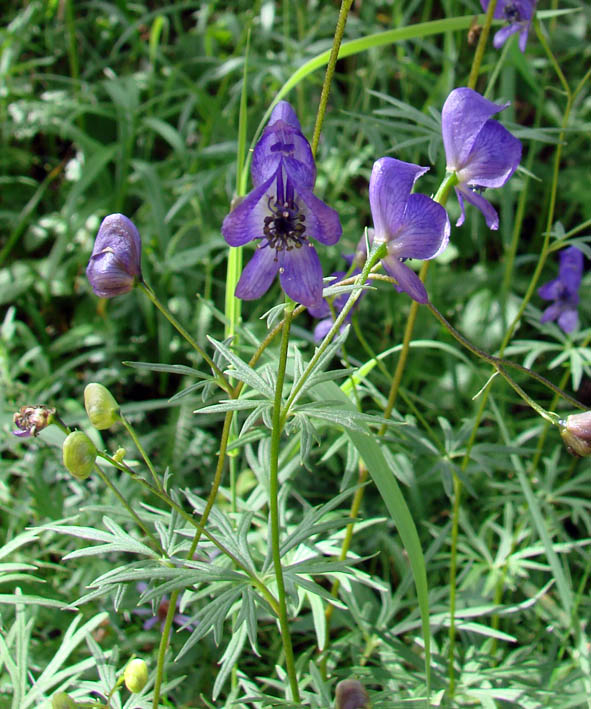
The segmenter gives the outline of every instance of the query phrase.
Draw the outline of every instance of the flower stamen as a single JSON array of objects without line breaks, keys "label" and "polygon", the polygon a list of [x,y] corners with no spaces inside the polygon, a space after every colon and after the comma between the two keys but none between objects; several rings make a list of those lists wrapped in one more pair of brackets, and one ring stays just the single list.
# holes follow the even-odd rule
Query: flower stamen
[{"label": "flower stamen", "polygon": [[261,244],[260,248],[268,246],[276,251],[276,261],[280,251],[290,251],[294,248],[299,249],[304,244],[309,243],[305,233],[305,215],[301,213],[298,205],[294,200],[281,202],[269,195],[267,203],[271,215],[264,218],[263,232],[266,242]]}]

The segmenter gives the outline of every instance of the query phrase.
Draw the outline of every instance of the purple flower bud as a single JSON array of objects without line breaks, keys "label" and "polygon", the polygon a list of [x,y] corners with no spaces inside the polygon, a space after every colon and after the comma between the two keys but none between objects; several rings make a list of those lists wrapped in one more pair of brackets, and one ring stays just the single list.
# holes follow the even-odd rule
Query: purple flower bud
[{"label": "purple flower bud", "polygon": [[19,430],[13,431],[13,435],[23,438],[33,436],[37,436],[39,432],[52,423],[56,412],[55,408],[48,407],[43,405],[35,406],[23,406],[13,417],[13,421]]},{"label": "purple flower bud", "polygon": [[357,680],[349,679],[338,682],[336,689],[336,709],[366,709],[369,705],[369,699],[366,691],[362,684]]},{"label": "purple flower bud", "polygon": [[104,218],[99,229],[91,256],[86,270],[86,274],[95,294],[100,297],[109,298],[129,292],[141,277],[141,239],[137,229],[131,220],[121,214],[112,214]]},{"label": "purple flower bud", "polygon": [[561,436],[569,452],[574,455],[584,457],[591,454],[591,411],[581,413],[568,416],[565,422],[561,422],[560,430]]},{"label": "purple flower bud", "polygon": [[499,188],[509,180],[519,165],[522,149],[521,142],[499,123],[491,118],[510,104],[495,104],[468,87],[462,87],[453,90],[445,101],[442,111],[442,131],[448,171],[457,173],[458,183],[455,188],[461,210],[456,226],[461,226],[465,218],[464,200],[478,208],[483,214],[490,229],[497,230],[499,225],[498,214],[491,204],[481,194],[484,188]]}]

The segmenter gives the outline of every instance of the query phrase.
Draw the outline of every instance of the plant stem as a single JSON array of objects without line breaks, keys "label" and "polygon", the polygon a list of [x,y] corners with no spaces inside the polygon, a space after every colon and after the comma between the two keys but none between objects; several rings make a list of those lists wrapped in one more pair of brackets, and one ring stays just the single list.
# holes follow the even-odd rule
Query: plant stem
[{"label": "plant stem", "polygon": [[123,425],[132,439],[149,470],[156,486],[160,490],[162,490],[162,485],[158,477],[150,459],[143,447],[134,429],[124,416],[120,413],[120,420]]},{"label": "plant stem", "polygon": [[475,89],[488,37],[493,18],[493,15],[497,4],[497,0],[491,0],[488,6],[484,24],[480,36],[472,64],[467,86],[472,89]]},{"label": "plant stem", "polygon": [[180,334],[203,359],[212,370],[220,387],[229,394],[231,388],[220,368],[214,363],[212,359],[191,336],[169,311],[164,307],[151,288],[146,282],[140,281],[137,285],[147,296],[153,304]]},{"label": "plant stem", "polygon": [[283,389],[287,359],[291,318],[294,307],[294,303],[288,303],[285,310],[285,318],[282,333],[273,410],[270,449],[269,495],[269,509],[273,563],[276,581],[279,610],[278,618],[283,645],[287,672],[293,701],[299,703],[300,699],[295,662],[287,614],[287,607],[280,548],[279,482],[279,457],[281,436],[283,428],[282,415]]},{"label": "plant stem", "polygon": [[313,135],[311,146],[313,156],[317,155],[316,154],[327,104],[330,87],[335,69],[349,11],[353,0],[342,0],[332,47],[324,79]]}]

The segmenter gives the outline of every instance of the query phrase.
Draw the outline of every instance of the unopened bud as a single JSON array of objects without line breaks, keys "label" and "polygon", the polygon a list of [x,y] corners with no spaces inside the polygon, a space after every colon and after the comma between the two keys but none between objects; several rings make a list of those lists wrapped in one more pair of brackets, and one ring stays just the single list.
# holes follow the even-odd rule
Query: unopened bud
[{"label": "unopened bud", "polygon": [[77,703],[73,700],[64,692],[59,692],[52,696],[52,709],[75,709],[78,707]]},{"label": "unopened bud", "polygon": [[560,422],[560,433],[569,453],[578,456],[584,457],[591,454],[591,411],[581,413],[568,416],[565,421]]},{"label": "unopened bud", "polygon": [[132,659],[127,665],[124,672],[124,680],[126,688],[133,693],[138,693],[143,690],[148,680],[148,669],[145,660],[139,659]]},{"label": "unopened bud", "polygon": [[357,680],[351,679],[347,679],[339,682],[336,687],[336,709],[367,709],[369,706],[369,698],[364,686]]},{"label": "unopened bud", "polygon": [[119,411],[119,406],[117,402],[106,387],[98,383],[90,383],[85,387],[84,394],[84,399],[86,411],[91,423],[96,429],[101,430],[107,429],[120,420]]},{"label": "unopened bud", "polygon": [[32,436],[37,436],[39,432],[52,423],[56,412],[56,408],[52,408],[42,405],[24,406],[13,416],[13,421],[18,430],[12,432],[16,436],[24,438]]},{"label": "unopened bud", "polygon": [[76,431],[69,434],[64,441],[62,449],[64,465],[73,476],[80,480],[86,479],[91,473],[93,469],[97,453],[95,446],[87,435],[80,431]]},{"label": "unopened bud", "polygon": [[117,449],[117,450],[113,456],[113,458],[116,462],[121,463],[122,463],[126,454],[126,449],[121,447]]}]

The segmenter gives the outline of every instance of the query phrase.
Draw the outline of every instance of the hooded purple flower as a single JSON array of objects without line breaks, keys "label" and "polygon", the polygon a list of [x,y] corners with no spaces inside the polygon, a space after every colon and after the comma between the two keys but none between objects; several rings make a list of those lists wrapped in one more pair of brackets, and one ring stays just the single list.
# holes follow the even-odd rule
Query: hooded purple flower
[{"label": "hooded purple flower", "polygon": [[560,252],[559,277],[545,284],[538,289],[538,294],[542,299],[556,301],[543,312],[541,319],[542,323],[557,320],[559,327],[566,333],[572,332],[578,325],[578,317],[577,308],[579,301],[578,291],[582,277],[584,256],[581,251],[572,245]]},{"label": "hooded purple flower", "polygon": [[129,292],[141,277],[141,239],[137,229],[131,220],[121,214],[112,214],[104,218],[100,226],[86,271],[86,274],[95,294],[100,297],[109,298]]},{"label": "hooded purple flower", "polygon": [[233,246],[241,246],[253,240],[259,240],[254,256],[244,269],[236,288],[235,297],[247,300],[258,298],[266,292],[278,271],[282,288],[291,299],[308,306],[318,303],[322,296],[322,270],[318,256],[310,238],[327,245],[333,245],[339,240],[342,230],[337,212],[313,195],[316,173],[316,169],[310,146],[303,134],[294,110],[286,101],[280,101],[272,112],[270,120],[254,150],[251,171],[254,188],[234,210],[224,218],[222,233],[227,243]]},{"label": "hooded purple flower", "polygon": [[[496,19],[503,19],[510,23],[498,31],[493,38],[493,44],[496,49],[500,48],[510,36],[516,33],[520,32],[519,43],[519,47],[522,53],[525,51],[530,27],[536,4],[536,0],[498,0],[493,17]],[[480,0],[483,11],[486,12],[491,0]]]},{"label": "hooded purple flower", "polygon": [[445,249],[449,241],[450,225],[446,210],[432,199],[422,194],[411,194],[413,183],[429,169],[384,156],[374,163],[369,186],[369,199],[375,229],[373,243],[387,243],[387,255],[381,262],[389,275],[396,279],[400,288],[421,304],[428,302],[428,295],[418,275],[402,262],[410,258],[428,260],[436,257]]},{"label": "hooded purple flower", "polygon": [[448,170],[456,173],[459,183],[455,188],[461,209],[461,215],[455,226],[461,226],[465,220],[464,199],[479,209],[485,217],[487,225],[490,229],[498,229],[499,220],[497,212],[481,194],[482,188],[497,188],[503,186],[511,177],[519,165],[522,149],[521,142],[491,116],[506,108],[509,104],[500,105],[487,100],[475,91],[466,87],[462,87],[453,90],[445,101],[442,111],[442,131]]}]

